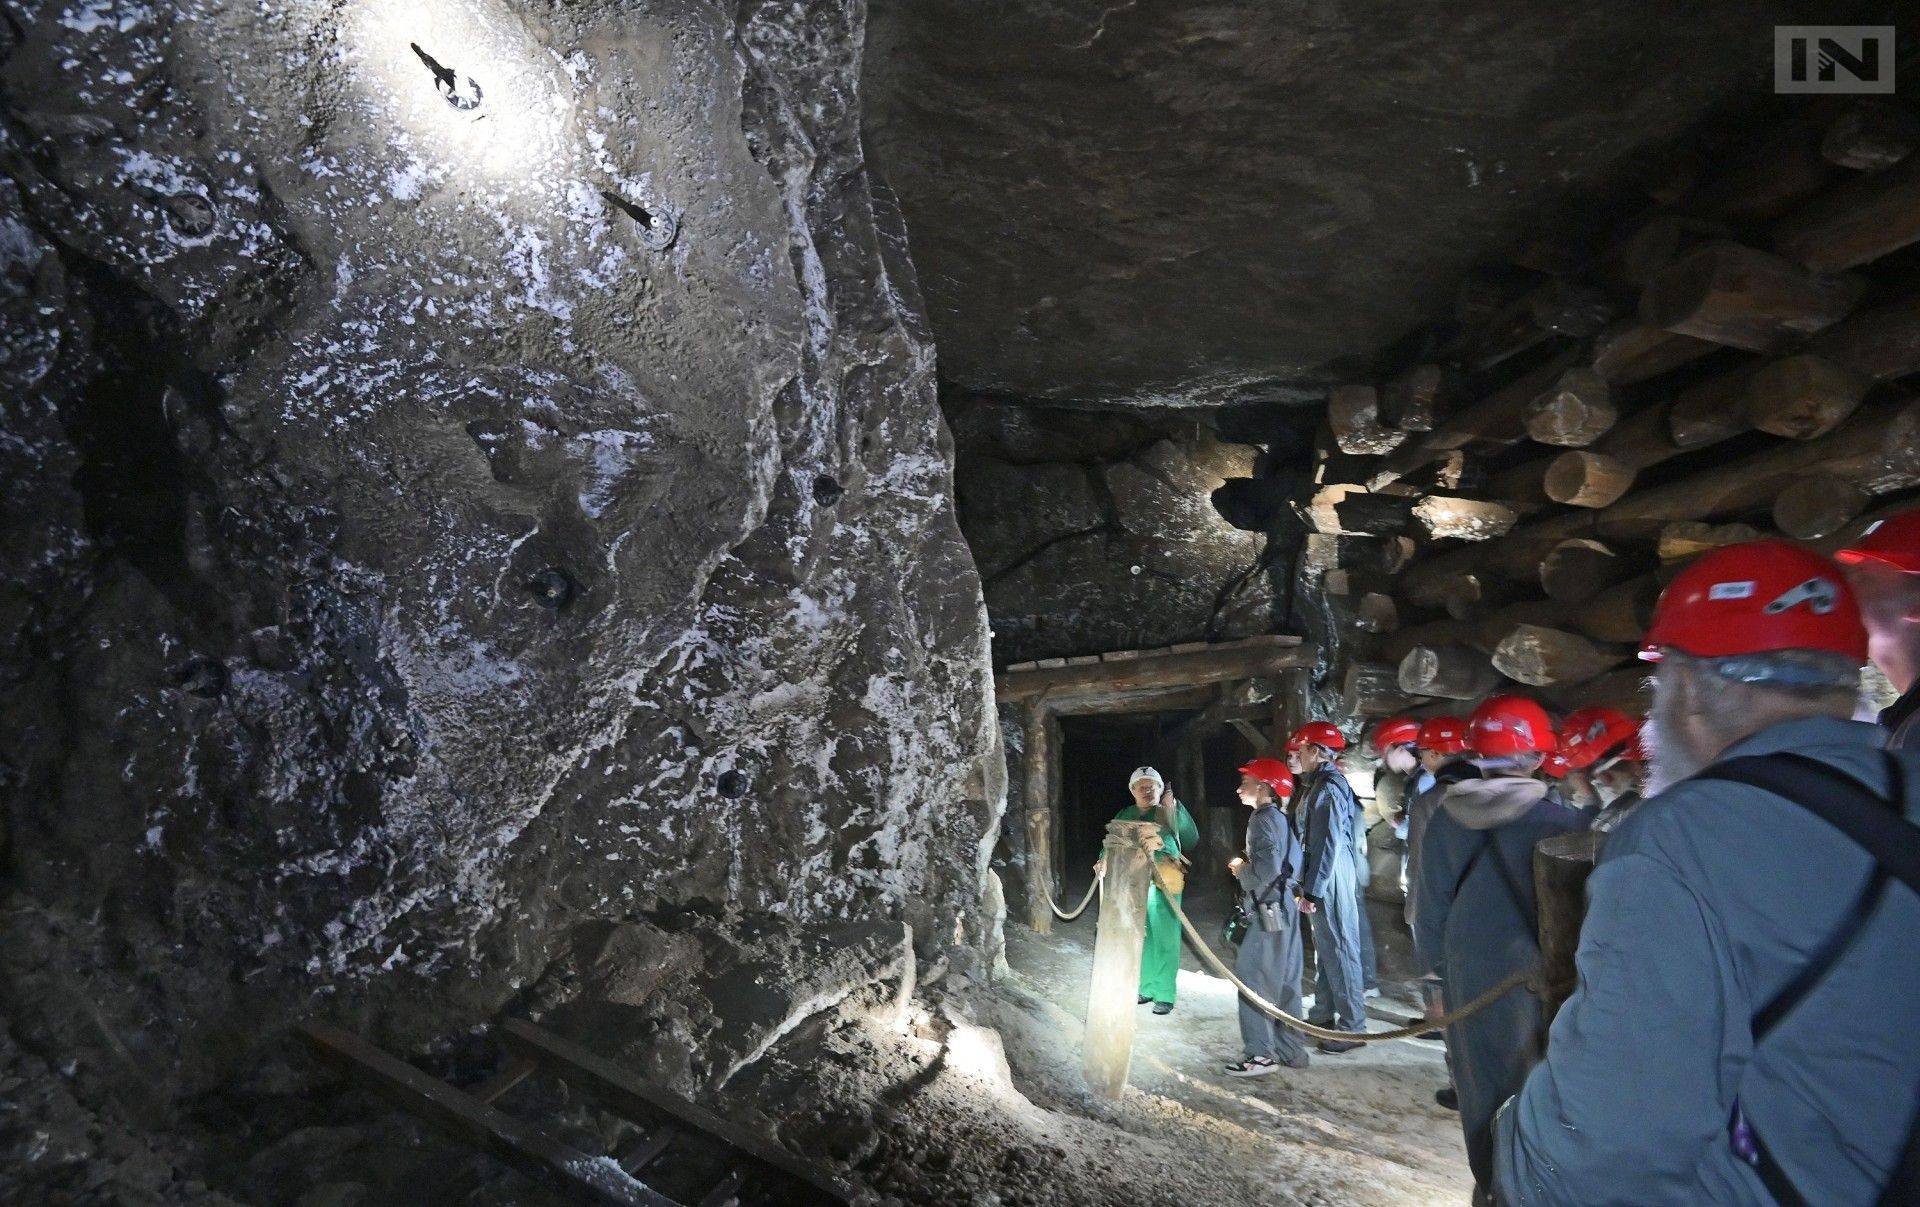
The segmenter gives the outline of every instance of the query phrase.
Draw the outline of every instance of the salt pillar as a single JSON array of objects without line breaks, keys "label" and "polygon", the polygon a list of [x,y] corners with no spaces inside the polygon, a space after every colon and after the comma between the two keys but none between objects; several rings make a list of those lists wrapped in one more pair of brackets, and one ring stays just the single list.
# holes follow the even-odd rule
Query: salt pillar
[{"label": "salt pillar", "polygon": [[1083,1072],[1091,1093],[1117,1100],[1126,1087],[1137,1017],[1137,998],[1153,852],[1159,847],[1159,832],[1155,822],[1109,822],[1103,852],[1105,866],[1084,1043]]}]

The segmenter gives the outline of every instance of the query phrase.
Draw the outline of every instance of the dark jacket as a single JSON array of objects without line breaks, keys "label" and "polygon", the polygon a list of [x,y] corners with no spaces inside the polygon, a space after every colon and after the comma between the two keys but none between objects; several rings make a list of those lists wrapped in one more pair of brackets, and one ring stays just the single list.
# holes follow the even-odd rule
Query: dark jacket
[{"label": "dark jacket", "polygon": [[[1587,828],[1584,816],[1548,798],[1547,785],[1532,778],[1489,772],[1482,778],[1464,779],[1449,786],[1424,835],[1416,939],[1422,959],[1442,975],[1446,1004],[1457,1009],[1513,973],[1532,970],[1539,962],[1533,848],[1543,838]],[[1545,1048],[1546,1032],[1537,998],[1517,989],[1447,1032],[1469,1162],[1478,1184],[1491,1186],[1494,1112],[1516,1091]]]}]

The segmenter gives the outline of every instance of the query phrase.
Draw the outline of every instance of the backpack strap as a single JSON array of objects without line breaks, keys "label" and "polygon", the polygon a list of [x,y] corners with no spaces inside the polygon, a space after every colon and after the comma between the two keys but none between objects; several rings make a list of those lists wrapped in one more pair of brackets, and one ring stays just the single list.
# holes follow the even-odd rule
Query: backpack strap
[{"label": "backpack strap", "polygon": [[1905,770],[1897,757],[1886,755],[1894,805],[1855,778],[1820,760],[1784,752],[1768,755],[1742,757],[1715,764],[1694,777],[1744,783],[1787,799],[1828,823],[1866,851],[1885,872],[1920,894],[1920,828],[1900,815],[1899,803],[1905,800]]},{"label": "backpack strap", "polygon": [[[1845,953],[1850,940],[1866,917],[1877,910],[1891,877],[1920,894],[1920,827],[1906,820],[1899,811],[1906,798],[1905,770],[1898,757],[1886,754],[1892,802],[1852,776],[1820,760],[1785,752],[1741,757],[1713,765],[1694,777],[1740,783],[1767,791],[1807,810],[1850,839],[1873,859],[1877,868],[1859,904],[1813,962],[1753,1018],[1755,1045],[1818,984]],[[1740,1113],[1737,1105],[1730,1131],[1736,1153],[1750,1163],[1776,1201],[1791,1207],[1808,1203]],[[1881,1202],[1884,1207],[1915,1202],[1915,1188],[1920,1186],[1920,1122],[1915,1121]]]}]

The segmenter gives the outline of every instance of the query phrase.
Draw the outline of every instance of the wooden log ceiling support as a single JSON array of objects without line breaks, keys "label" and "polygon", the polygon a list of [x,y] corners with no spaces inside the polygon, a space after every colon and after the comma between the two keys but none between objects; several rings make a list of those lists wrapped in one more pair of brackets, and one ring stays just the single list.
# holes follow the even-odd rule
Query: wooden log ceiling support
[{"label": "wooden log ceiling support", "polygon": [[1414,542],[1408,537],[1375,538],[1309,533],[1304,543],[1301,560],[1301,574],[1306,581],[1316,581],[1331,569],[1350,569],[1358,572],[1391,576],[1397,574],[1411,561],[1415,548]]},{"label": "wooden log ceiling support", "polygon": [[1519,579],[1557,542],[1574,537],[1648,541],[1656,539],[1667,523],[1727,517],[1769,506],[1778,493],[1797,479],[1811,473],[1828,473],[1876,496],[1920,484],[1920,399],[1905,397],[1866,403],[1830,434],[1805,442],[1787,442],[1739,460],[1706,468],[1678,480],[1631,493],[1603,509],[1554,514],[1517,527],[1506,539],[1445,551],[1414,563],[1401,576],[1402,597],[1427,606],[1438,606],[1445,580],[1462,573],[1492,572]]},{"label": "wooden log ceiling support", "polygon": [[1862,102],[1851,107],[1833,120],[1824,133],[1820,149],[1824,158],[1840,167],[1858,170],[1882,170],[1906,158],[1920,143],[1920,118],[1904,106],[1885,102]]},{"label": "wooden log ceiling support", "polygon": [[1613,324],[1596,339],[1592,352],[1592,367],[1602,378],[1615,385],[1632,384],[1658,376],[1717,350],[1719,345],[1690,336],[1678,334],[1629,319]]},{"label": "wooden log ceiling support", "polygon": [[1809,440],[1828,433],[1857,408],[1871,384],[1867,379],[1825,358],[1808,352],[1776,359],[1753,374],[1746,382],[1744,416],[1747,425],[1765,433],[1798,440]]},{"label": "wooden log ceiling support", "polygon": [[1358,485],[1337,483],[1318,487],[1306,509],[1308,524],[1318,532],[1337,535],[1388,536],[1404,533],[1413,528],[1415,499],[1410,496],[1373,493]]},{"label": "wooden log ceiling support", "polygon": [[1847,523],[1867,510],[1872,505],[1872,497],[1851,483],[1826,474],[1817,474],[1797,479],[1784,488],[1774,502],[1771,514],[1776,527],[1784,534],[1797,539],[1808,540],[1828,536],[1842,529]]},{"label": "wooden log ceiling support", "polygon": [[1347,665],[1342,676],[1341,689],[1342,706],[1346,715],[1357,717],[1382,717],[1405,711],[1421,702],[1400,689],[1396,664],[1379,662],[1354,662]]},{"label": "wooden log ceiling support", "polygon": [[1406,433],[1386,425],[1380,417],[1378,392],[1372,385],[1350,384],[1335,387],[1328,396],[1328,421],[1340,450],[1349,454],[1377,455],[1391,452],[1406,439]]},{"label": "wooden log ceiling support", "polygon": [[1758,539],[1763,535],[1757,528],[1744,523],[1714,524],[1699,521],[1679,520],[1663,524],[1656,539],[1656,555],[1663,564],[1682,562],[1714,549]]},{"label": "wooden log ceiling support", "polygon": [[1642,323],[1752,351],[1769,352],[1837,323],[1860,299],[1866,284],[1861,278],[1814,273],[1782,257],[1729,241],[1714,241],[1694,250],[1660,272],[1643,291],[1638,311]]},{"label": "wooden log ceiling support", "polygon": [[1601,375],[1590,367],[1577,365],[1563,372],[1552,386],[1529,403],[1524,424],[1528,437],[1539,443],[1569,447],[1585,447],[1612,427],[1618,417],[1609,385]]},{"label": "wooden log ceiling support", "polygon": [[1920,371],[1920,293],[1896,301],[1863,309],[1811,339],[1805,350],[1876,383],[1883,383]]},{"label": "wooden log ceiling support", "polygon": [[1353,625],[1362,632],[1378,634],[1391,632],[1399,626],[1399,619],[1397,605],[1391,596],[1380,592],[1366,592],[1354,599]]},{"label": "wooden log ceiling support", "polygon": [[1920,240],[1920,160],[1909,155],[1891,167],[1847,180],[1772,226],[1771,246],[1785,257],[1815,272],[1834,272],[1862,265]]},{"label": "wooden log ceiling support", "polygon": [[1726,224],[1685,214],[1672,209],[1658,208],[1637,216],[1623,225],[1595,266],[1603,278],[1623,291],[1636,294],[1662,269],[1692,248],[1710,239],[1729,237],[1731,233]]},{"label": "wooden log ceiling support", "polygon": [[1591,599],[1602,591],[1633,576],[1637,568],[1633,560],[1603,543],[1589,538],[1574,538],[1557,543],[1542,561],[1539,574],[1540,584],[1549,599],[1562,604],[1579,604]]},{"label": "wooden log ceiling support", "polygon": [[1731,438],[1746,430],[1744,397],[1747,381],[1764,363],[1756,359],[1682,390],[1666,409],[1668,428],[1676,449],[1683,451],[1699,448]]},{"label": "wooden log ceiling support", "polygon": [[1398,662],[1396,675],[1399,688],[1406,694],[1457,700],[1477,699],[1493,691],[1504,680],[1486,653],[1467,645],[1449,644],[1436,646],[1416,645]]},{"label": "wooden log ceiling support", "polygon": [[1432,430],[1446,394],[1448,384],[1445,370],[1438,364],[1418,364],[1393,377],[1379,393],[1378,415],[1383,422],[1403,432],[1424,432]]},{"label": "wooden log ceiling support", "polygon": [[1777,217],[1818,192],[1841,172],[1822,155],[1820,149],[1837,107],[1816,105],[1774,131],[1752,150],[1704,178],[1700,186],[1686,197],[1683,209],[1717,218],[1762,221]]},{"label": "wooden log ceiling support", "polygon": [[1541,699],[1551,708],[1563,713],[1591,707],[1613,707],[1637,716],[1645,715],[1651,703],[1646,687],[1649,675],[1649,668],[1636,665],[1622,667],[1583,681],[1550,685],[1540,690]]},{"label": "wooden log ceiling support", "polygon": [[1460,539],[1470,541],[1484,541],[1503,535],[1512,529],[1520,517],[1516,511],[1502,503],[1451,496],[1429,494],[1412,503],[1411,512],[1429,538],[1436,539]]},{"label": "wooden log ceiling support", "polygon": [[1000,701],[1024,702],[1044,693],[1052,709],[1076,712],[1075,699],[1189,688],[1232,680],[1271,676],[1296,667],[1311,667],[1319,657],[1316,648],[1290,635],[1267,635],[1177,651],[1143,654],[1137,657],[1055,667],[1013,668],[996,675],[995,686]]},{"label": "wooden log ceiling support", "polygon": [[1475,402],[1454,409],[1437,421],[1434,430],[1409,441],[1384,459],[1369,485],[1376,490],[1427,465],[1443,454],[1477,443],[1510,445],[1526,439],[1525,424],[1529,405],[1578,359],[1578,348],[1568,348],[1548,358],[1545,362]]},{"label": "wooden log ceiling support", "polygon": [[1491,662],[1499,672],[1521,683],[1537,687],[1588,680],[1633,658],[1631,648],[1599,645],[1577,634],[1547,627],[1523,624],[1515,628],[1493,651]]}]

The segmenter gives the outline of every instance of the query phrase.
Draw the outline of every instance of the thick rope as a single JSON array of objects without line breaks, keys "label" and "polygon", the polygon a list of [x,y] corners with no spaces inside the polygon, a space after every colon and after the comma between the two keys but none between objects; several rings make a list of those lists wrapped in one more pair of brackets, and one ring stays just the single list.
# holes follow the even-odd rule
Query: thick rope
[{"label": "thick rope", "polygon": [[1048,903],[1056,917],[1064,921],[1073,921],[1083,913],[1101,886],[1101,877],[1096,875],[1081,902],[1070,912],[1062,911],[1055,901],[1052,892],[1051,877],[1044,878],[1042,887]]},{"label": "thick rope", "polygon": [[1533,988],[1539,969],[1514,973],[1479,995],[1462,1007],[1435,1019],[1427,1019],[1416,1025],[1383,1031],[1348,1033],[1321,1027],[1289,1015],[1251,989],[1207,945],[1183,910],[1177,897],[1165,889],[1157,865],[1153,870],[1154,879],[1179,920],[1188,938],[1205,962],[1219,975],[1232,983],[1246,1000],[1263,1014],[1311,1037],[1323,1040],[1369,1042],[1411,1038],[1430,1031],[1441,1030],[1474,1015],[1515,989],[1524,986]]}]

